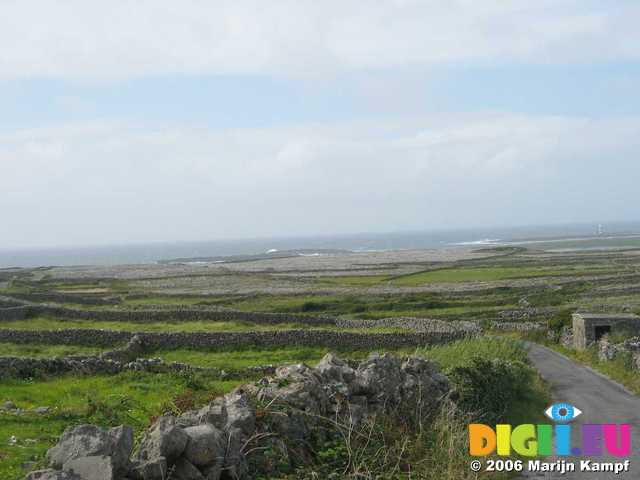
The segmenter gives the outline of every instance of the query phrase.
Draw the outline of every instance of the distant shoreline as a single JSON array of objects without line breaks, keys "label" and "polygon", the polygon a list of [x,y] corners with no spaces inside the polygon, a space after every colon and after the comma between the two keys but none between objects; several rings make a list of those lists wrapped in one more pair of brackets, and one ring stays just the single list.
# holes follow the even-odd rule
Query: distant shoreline
[{"label": "distant shoreline", "polygon": [[181,263],[224,263],[297,256],[338,255],[354,253],[493,247],[506,246],[520,246],[548,250],[566,249],[631,248],[640,248],[640,224],[623,224],[607,226],[605,235],[594,235],[597,226],[593,224],[580,225],[474,229],[445,231],[365,234],[306,237],[245,239],[198,242],[158,243],[89,247],[0,250],[0,268],[21,267],[96,265],[101,266],[130,264]]}]

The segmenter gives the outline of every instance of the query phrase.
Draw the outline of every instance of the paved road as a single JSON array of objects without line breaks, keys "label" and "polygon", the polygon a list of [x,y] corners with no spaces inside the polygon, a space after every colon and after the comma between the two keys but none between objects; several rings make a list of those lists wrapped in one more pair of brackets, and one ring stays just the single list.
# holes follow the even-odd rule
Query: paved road
[{"label": "paved road", "polygon": [[[564,475],[550,474],[529,475],[524,478],[557,479],[587,479],[591,480],[620,479],[640,479],[640,398],[632,394],[620,385],[586,367],[582,366],[547,348],[536,344],[530,344],[529,358],[545,380],[551,385],[554,401],[568,402],[584,412],[573,423],[574,425],[600,423],[628,423],[632,425],[632,449],[635,453],[631,458],[631,472],[617,475],[604,473],[568,473]],[[621,460],[603,455],[591,459],[600,462],[617,462]],[[581,428],[574,428],[572,433],[577,434],[572,440],[573,446],[582,444],[579,436]],[[586,460],[582,457],[568,457],[567,459],[575,462],[577,469],[579,469],[579,460]],[[555,462],[556,458],[551,458],[546,460]]]}]

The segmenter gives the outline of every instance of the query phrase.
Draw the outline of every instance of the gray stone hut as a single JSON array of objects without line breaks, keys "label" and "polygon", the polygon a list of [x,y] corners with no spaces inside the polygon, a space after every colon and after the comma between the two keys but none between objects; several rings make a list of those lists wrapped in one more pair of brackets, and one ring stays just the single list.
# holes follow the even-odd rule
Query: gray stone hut
[{"label": "gray stone hut", "polygon": [[575,313],[573,316],[573,335],[574,347],[580,350],[584,349],[592,343],[596,342],[606,334],[618,331],[623,331],[633,333],[640,334],[640,316],[632,314],[611,314],[589,313]]}]

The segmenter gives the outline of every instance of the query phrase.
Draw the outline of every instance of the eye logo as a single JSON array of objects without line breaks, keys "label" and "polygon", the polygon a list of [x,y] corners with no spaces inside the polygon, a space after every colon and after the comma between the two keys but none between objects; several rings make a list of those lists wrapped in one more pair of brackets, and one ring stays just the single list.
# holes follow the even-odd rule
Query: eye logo
[{"label": "eye logo", "polygon": [[548,408],[545,413],[549,418],[557,422],[564,423],[570,422],[583,413],[582,411],[570,404],[566,403],[556,403]]}]

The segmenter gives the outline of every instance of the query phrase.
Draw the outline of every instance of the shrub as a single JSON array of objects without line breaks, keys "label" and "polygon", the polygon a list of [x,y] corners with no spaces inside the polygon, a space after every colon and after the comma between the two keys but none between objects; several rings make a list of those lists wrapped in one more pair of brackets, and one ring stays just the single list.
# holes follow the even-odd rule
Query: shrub
[{"label": "shrub", "polygon": [[456,401],[462,410],[476,417],[480,421],[492,423],[504,420],[511,407],[520,399],[532,394],[531,387],[534,380],[534,373],[532,369],[520,361],[511,362],[497,359],[489,360],[477,357],[470,364],[456,367],[449,372],[449,377],[454,387]]},{"label": "shrub", "polygon": [[563,327],[572,325],[572,319],[573,309],[564,309],[553,315],[553,316],[548,322],[548,328],[553,331],[559,333],[561,332]]}]

